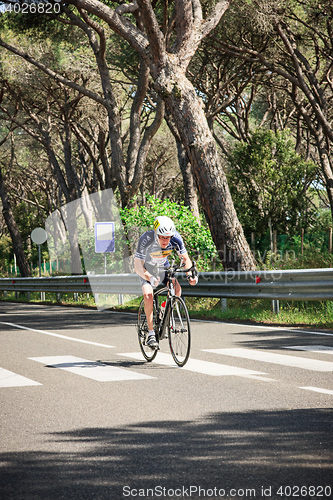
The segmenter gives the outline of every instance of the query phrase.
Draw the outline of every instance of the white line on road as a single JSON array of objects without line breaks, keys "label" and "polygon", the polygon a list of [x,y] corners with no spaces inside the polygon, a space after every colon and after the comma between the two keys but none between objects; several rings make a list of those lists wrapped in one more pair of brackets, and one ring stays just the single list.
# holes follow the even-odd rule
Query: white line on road
[{"label": "white line on road", "polygon": [[42,384],[10,371],[2,368],[0,368],[0,388],[16,387],[31,386],[42,385]]},{"label": "white line on road", "polygon": [[285,346],[282,348],[287,349],[296,350],[313,352],[314,353],[318,353],[329,354],[333,355],[333,347],[327,346],[317,345],[313,345],[311,346]]},{"label": "white line on road", "polygon": [[258,361],[292,367],[300,368],[308,370],[323,372],[329,372],[333,371],[333,363],[331,362],[317,360],[289,355],[285,355],[269,352],[250,349],[236,348],[232,348],[228,349],[205,349],[202,351],[216,353],[221,355]]},{"label": "white line on road", "polygon": [[106,382],[130,380],[149,379],[156,378],[150,376],[132,371],[127,369],[88,360],[73,356],[48,356],[46,357],[34,357],[28,359],[41,363],[79,375],[100,382]]},{"label": "white line on road", "polygon": [[71,341],[87,344],[101,347],[110,348],[114,348],[114,346],[95,342],[85,340],[71,337],[42,330],[32,328],[12,323],[4,322],[0,322],[0,324],[6,325],[15,328],[31,331],[51,336],[60,338]]},{"label": "white line on road", "polygon": [[[273,379],[269,379],[261,376],[266,374],[262,372],[250,370],[233,366],[226,365],[200,360],[190,358],[182,370],[194,372],[212,376],[237,376],[256,379],[263,381],[273,381]],[[153,362],[159,364],[178,368],[170,354],[162,353],[159,352],[156,358]],[[138,352],[130,353],[117,353],[118,355],[135,359],[143,359],[142,353]]]},{"label": "white line on road", "polygon": [[312,335],[318,335],[329,336],[333,337],[333,333],[316,331],[305,330],[299,329],[296,327],[291,328],[287,328],[277,325],[267,326],[254,324],[236,323],[231,322],[227,321],[217,320],[210,320],[192,319],[191,317],[191,322],[214,323],[227,326],[229,325],[242,327],[247,328],[261,329],[268,330],[277,331],[281,331],[311,334]]},{"label": "white line on road", "polygon": [[300,387],[300,389],[308,390],[311,391],[315,392],[329,395],[333,395],[333,390],[329,390],[315,387],[310,387],[311,386],[307,387]]}]

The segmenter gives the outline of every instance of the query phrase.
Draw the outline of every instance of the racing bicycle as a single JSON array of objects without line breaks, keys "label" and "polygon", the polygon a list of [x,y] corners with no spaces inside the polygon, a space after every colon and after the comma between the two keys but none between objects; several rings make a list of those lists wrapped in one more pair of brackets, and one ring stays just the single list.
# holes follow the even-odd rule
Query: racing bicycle
[{"label": "racing bicycle", "polygon": [[[153,299],[153,316],[155,336],[158,343],[162,340],[167,338],[172,356],[175,362],[179,367],[183,367],[186,363],[189,357],[191,344],[190,320],[187,308],[183,298],[179,297],[175,294],[174,279],[177,272],[192,272],[192,276],[196,276],[195,262],[193,262],[191,268],[187,269],[182,269],[183,266],[182,261],[178,265],[173,261],[170,268],[166,270],[167,283],[166,287],[155,289]],[[146,344],[148,333],[148,328],[146,316],[144,308],[144,299],[142,299],[139,308],[137,326],[138,336],[140,348],[144,358],[148,361],[154,360],[157,355],[159,348],[153,349]]]}]

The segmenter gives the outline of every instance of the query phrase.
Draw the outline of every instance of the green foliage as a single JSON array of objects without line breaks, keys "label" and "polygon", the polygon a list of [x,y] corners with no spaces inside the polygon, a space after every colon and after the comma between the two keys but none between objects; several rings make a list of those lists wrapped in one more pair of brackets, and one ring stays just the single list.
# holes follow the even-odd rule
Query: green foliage
[{"label": "green foliage", "polygon": [[121,211],[121,216],[131,243],[136,245],[138,238],[143,232],[152,228],[155,217],[162,215],[166,215],[173,219],[177,229],[183,237],[185,245],[190,256],[195,259],[200,270],[209,270],[212,263],[216,257],[216,249],[209,230],[205,222],[202,220],[200,225],[189,209],[182,203],[171,202],[169,199],[161,200],[152,196],[148,196],[146,205],[142,205],[138,207],[126,208]]},{"label": "green foliage", "polygon": [[333,254],[329,252],[329,230],[332,226],[332,217],[329,209],[322,209],[317,212],[313,223],[310,228],[306,230],[303,236],[303,251],[301,233],[297,234],[283,234],[277,236],[277,253],[275,254],[267,250],[270,248],[269,231],[263,236],[256,239],[256,251],[255,256],[260,267],[267,269],[301,269],[324,268],[333,267]]},{"label": "green foliage", "polygon": [[[68,26],[57,21],[57,15],[47,15],[43,12],[38,12],[38,8],[36,12],[24,12],[24,13],[12,11],[1,13],[1,23],[3,27],[9,29],[18,34],[26,35],[36,41],[45,39],[45,37],[50,37],[55,41],[60,41],[64,38],[67,38],[69,33]],[[8,2],[4,0],[0,3],[4,5],[8,4],[13,7],[12,1]],[[17,3],[27,5],[26,0],[16,0]]]},{"label": "green foliage", "polygon": [[0,276],[5,274],[6,271],[10,262],[13,254],[12,242],[9,236],[3,235],[0,239]]},{"label": "green foliage", "polygon": [[252,134],[249,143],[239,143],[234,149],[231,156],[231,170],[229,174],[230,186],[236,209],[246,234],[253,231],[264,235],[271,220],[272,227],[280,233],[299,231],[301,227],[308,227],[314,216],[315,210],[306,194],[309,186],[315,177],[316,165],[311,161],[306,161],[299,155],[295,153],[294,145],[287,131],[275,133],[271,130],[258,130]]}]

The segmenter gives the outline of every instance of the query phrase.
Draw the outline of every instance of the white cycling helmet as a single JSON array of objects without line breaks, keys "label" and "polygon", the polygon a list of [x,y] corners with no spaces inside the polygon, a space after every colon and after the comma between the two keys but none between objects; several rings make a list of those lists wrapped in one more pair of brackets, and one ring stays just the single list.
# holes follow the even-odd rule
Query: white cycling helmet
[{"label": "white cycling helmet", "polygon": [[153,226],[155,231],[155,233],[158,237],[158,235],[162,236],[171,237],[175,235],[176,230],[175,226],[173,222],[169,217],[165,216],[159,216],[155,218]]}]

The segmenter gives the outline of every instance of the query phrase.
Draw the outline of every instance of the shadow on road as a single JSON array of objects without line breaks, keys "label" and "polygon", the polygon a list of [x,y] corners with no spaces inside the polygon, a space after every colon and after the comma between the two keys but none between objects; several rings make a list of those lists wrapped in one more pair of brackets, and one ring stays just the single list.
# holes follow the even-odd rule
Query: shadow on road
[{"label": "shadow on road", "polygon": [[[108,310],[101,311],[68,307],[52,306],[37,306],[33,307],[30,305],[0,302],[0,321],[17,324],[36,329],[48,329],[53,331],[77,328],[88,328],[92,329],[113,326],[135,325],[136,321],[136,315]],[[1,330],[13,329],[13,327],[1,324]]]},{"label": "shadow on road", "polygon": [[[217,495],[225,490],[226,495],[230,493],[230,488],[235,489],[233,498],[267,498],[283,500],[291,498],[286,489],[284,495],[277,495],[278,488],[292,486],[326,486],[332,483],[332,444],[333,438],[332,409],[272,411],[237,413],[217,413],[195,421],[175,421],[149,422],[117,428],[87,428],[49,436],[50,449],[57,443],[63,452],[29,452],[1,454],[0,497],[7,500],[109,499],[114,500],[129,498],[227,498]],[[196,494],[190,487],[202,488]],[[320,495],[312,498],[328,498]],[[311,498],[304,494],[300,498]],[[262,492],[263,486],[267,496]]]},{"label": "shadow on road", "polygon": [[240,346],[238,347],[258,349],[281,350],[281,347],[291,347],[299,345],[316,346],[320,345],[323,346],[333,346],[333,338],[332,334],[321,333],[320,335],[312,334],[307,334],[305,330],[298,331],[297,329],[289,330],[262,330],[256,331],[254,328],[253,331],[245,331],[238,333],[243,339],[234,344]]}]

